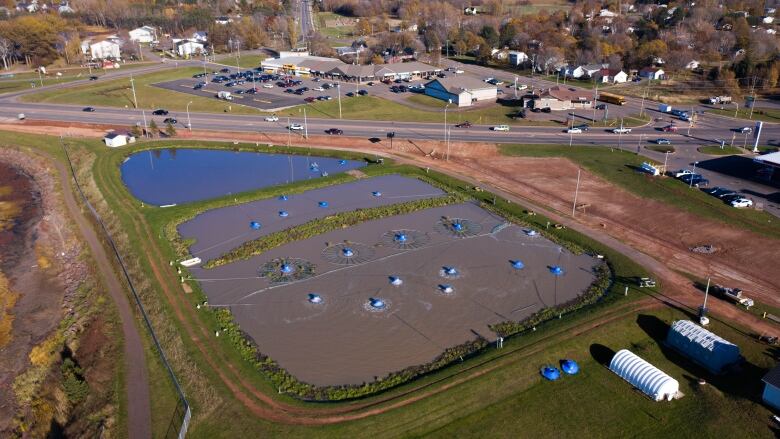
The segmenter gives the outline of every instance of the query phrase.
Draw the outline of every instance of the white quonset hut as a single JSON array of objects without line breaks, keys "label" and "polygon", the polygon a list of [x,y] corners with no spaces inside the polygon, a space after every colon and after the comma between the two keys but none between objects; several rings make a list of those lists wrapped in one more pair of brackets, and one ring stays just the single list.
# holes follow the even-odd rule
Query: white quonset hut
[{"label": "white quonset hut", "polygon": [[679,382],[638,356],[627,350],[624,349],[617,352],[612,359],[609,366],[610,370],[656,401],[667,400],[672,400],[679,391]]},{"label": "white quonset hut", "polygon": [[679,320],[672,323],[667,336],[666,343],[683,355],[714,373],[720,373],[724,367],[737,362],[740,358],[740,351],[739,347],[689,320]]}]

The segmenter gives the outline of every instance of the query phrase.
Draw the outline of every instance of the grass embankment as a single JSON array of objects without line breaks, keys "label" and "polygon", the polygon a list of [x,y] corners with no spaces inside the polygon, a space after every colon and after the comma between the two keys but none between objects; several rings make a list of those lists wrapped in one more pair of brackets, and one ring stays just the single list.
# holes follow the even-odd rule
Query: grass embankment
[{"label": "grass embankment", "polygon": [[737,155],[746,153],[747,151],[744,149],[731,146],[724,146],[722,149],[720,146],[712,145],[707,146],[702,146],[697,148],[697,151],[704,154],[713,155]]},{"label": "grass embankment", "polygon": [[[587,308],[564,319],[551,321],[534,331],[507,340],[503,350],[492,350],[366,400],[377,410],[388,406],[381,399],[439,391],[444,384],[452,387],[411,404],[359,420],[315,427],[269,422],[249,412],[229,391],[217,374],[224,374],[236,385],[247,384],[283,402],[318,411],[324,406],[304,404],[280,394],[243,361],[224,338],[214,339],[213,332],[218,326],[211,313],[195,312],[194,303],[203,299],[196,294],[165,296],[162,287],[181,290],[175,271],[166,268],[159,284],[150,264],[167,265],[167,260],[176,258],[173,247],[152,237],[163,234],[164,226],[184,214],[188,206],[177,206],[174,210],[146,208],[142,210],[121,183],[117,165],[125,151],[107,151],[95,142],[80,147],[98,156],[94,166],[84,171],[93,171],[106,201],[100,207],[117,231],[126,236],[120,243],[124,254],[138,263],[132,265],[134,277],[143,275],[150,280],[144,298],[162,312],[153,314],[155,326],[164,328],[164,345],[179,345],[182,351],[171,357],[176,370],[185,375],[201,375],[206,381],[206,388],[185,381],[185,390],[194,402],[196,417],[189,433],[195,437],[236,436],[251,431],[256,434],[321,437],[387,436],[436,434],[448,436],[449,427],[461,437],[484,436],[486,431],[515,436],[538,430],[541,436],[563,433],[580,434],[585,425],[593,431],[618,431],[632,433],[639,431],[668,432],[708,429],[771,436],[767,425],[755,419],[768,419],[769,413],[755,402],[759,394],[752,390],[761,372],[735,376],[752,394],[752,400],[723,397],[704,400],[690,389],[691,382],[682,378],[698,372],[676,366],[678,358],[667,358],[650,336],[635,325],[636,313],[625,316],[618,306],[630,304],[647,293],[631,287],[630,297]],[[682,382],[687,398],[667,405],[647,401],[622,380],[601,368],[589,353],[592,342],[599,342],[616,350],[628,346]],[[617,298],[632,277],[646,274],[629,259],[569,229],[555,230],[557,236],[576,241],[606,255],[618,277],[610,295]],[[558,383],[542,382],[537,369],[560,358],[575,358],[584,369],[579,377]],[[766,350],[740,334],[714,323],[716,332],[740,345],[747,359],[765,369],[773,363]],[[192,337],[169,338],[169,330],[182,331],[190,325],[202,325],[206,331],[197,332],[209,349],[201,353]],[[547,221],[544,217],[525,215],[521,206],[497,198],[498,205],[542,229]],[[492,195],[445,176],[436,177],[485,202],[492,202]],[[617,319],[579,337],[567,331],[584,328],[607,314]],[[287,186],[242,194],[239,203],[291,190]],[[200,207],[233,204],[232,197],[201,203]],[[604,416],[595,416],[585,407],[610,407]],[[653,313],[668,322],[680,315],[665,311]],[[332,409],[351,407],[355,403],[337,403],[327,406]],[[715,394],[723,388],[719,382],[710,381]],[[676,421],[670,425],[656,421],[671,417]],[[548,422],[537,422],[540,417],[556,416]],[[183,308],[183,315],[176,317],[175,307]],[[483,425],[484,429],[470,430],[470,425]],[[211,144],[225,149],[232,146]],[[225,366],[230,360],[235,368]]]},{"label": "grass embankment", "polygon": [[[750,109],[740,108],[736,113],[736,119],[743,119],[748,123],[755,121],[774,122],[780,122],[780,109],[770,108],[762,108],[758,107],[753,109],[752,114]],[[735,111],[726,108],[722,109],[713,109],[707,111],[710,113],[726,116],[733,118],[735,117]]]},{"label": "grass embankment", "polygon": [[580,164],[595,174],[641,197],[657,200],[689,212],[700,217],[718,221],[774,238],[780,238],[780,221],[768,213],[761,211],[746,209],[735,209],[727,205],[720,200],[697,189],[692,189],[679,181],[670,177],[659,177],[655,178],[636,170],[647,158],[628,152],[593,146],[577,146],[570,148],[566,146],[540,145],[507,145],[500,147],[503,154],[536,157],[564,157]]},{"label": "grass embankment", "polygon": [[245,54],[238,57],[234,54],[227,54],[216,58],[216,63],[225,65],[227,66],[240,68],[242,71],[259,67],[261,62],[268,57],[264,55]]},{"label": "grass embankment", "polygon": [[[86,79],[90,76],[96,76],[100,77],[114,69],[92,69],[92,74],[88,68],[79,68],[48,69],[46,75],[39,77],[38,73],[32,72],[28,72],[15,74],[11,77],[6,77],[0,76],[0,94],[36,88],[41,86],[41,78],[44,86]],[[153,65],[153,63],[132,63],[130,64],[123,64],[119,71]],[[61,72],[61,76],[56,75]]]},{"label": "grass embankment", "polygon": [[664,153],[673,153],[676,151],[675,147],[671,145],[666,145],[653,144],[645,146],[646,149],[657,152]]}]

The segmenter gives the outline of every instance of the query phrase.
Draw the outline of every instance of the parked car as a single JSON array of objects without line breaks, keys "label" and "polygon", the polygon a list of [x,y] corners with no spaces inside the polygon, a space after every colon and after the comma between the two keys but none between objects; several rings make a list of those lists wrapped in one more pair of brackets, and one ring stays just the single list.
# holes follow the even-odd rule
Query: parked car
[{"label": "parked car", "polygon": [[468,121],[463,121],[463,122],[456,124],[455,127],[460,128],[469,128],[473,125]]},{"label": "parked car", "polygon": [[344,132],[340,129],[336,128],[332,128],[325,130],[326,131],[324,132],[330,135],[342,135],[343,133]]},{"label": "parked car", "polygon": [[291,94],[295,92],[296,91],[290,88],[288,88],[284,90],[284,93],[289,93]]},{"label": "parked car", "polygon": [[346,94],[347,97],[353,97],[357,95],[353,92],[349,92],[347,93]]},{"label": "parked car", "polygon": [[178,123],[177,119],[173,118],[165,118],[163,121],[163,123],[167,124],[171,124],[173,125]]},{"label": "parked car", "polygon": [[320,86],[313,88],[314,91],[323,91],[325,90],[324,87]]},{"label": "parked car", "polygon": [[89,79],[91,81],[93,81],[98,80],[98,76],[90,76]]},{"label": "parked car", "polygon": [[668,139],[664,138],[657,138],[655,141],[656,144],[661,145],[670,145],[671,143],[672,142]]},{"label": "parked car", "polygon": [[510,129],[511,128],[507,125],[497,125],[490,128],[494,131],[504,131],[508,132]]},{"label": "parked car", "polygon": [[456,74],[462,74],[465,72],[462,70],[458,69],[453,72]]},{"label": "parked car", "polygon": [[724,187],[717,187],[717,186],[703,191],[717,198],[723,198],[728,196],[732,196],[739,195],[734,191]]},{"label": "parked car", "polygon": [[84,110],[82,111],[87,112],[94,112],[96,111],[94,107],[86,107],[82,109]]},{"label": "parked car", "polygon": [[197,73],[192,76],[192,78],[201,78],[206,76],[206,73]]},{"label": "parked car", "polygon": [[363,96],[364,96],[368,95],[368,91],[364,89],[362,89],[358,91],[358,95]]},{"label": "parked car", "polygon": [[162,109],[157,109],[152,112],[153,115],[161,116],[168,115],[168,110]]},{"label": "parked car", "polygon": [[324,96],[320,96],[317,98],[318,100],[327,101],[332,100],[332,97],[328,95],[322,95]]},{"label": "parked car", "polygon": [[264,88],[270,89],[275,87],[274,86],[274,85],[270,83],[265,83],[261,86]]},{"label": "parked car", "polygon": [[737,198],[739,199],[732,200],[730,203],[731,206],[737,208],[744,208],[751,207],[753,204],[752,200],[745,198]]},{"label": "parked car", "polygon": [[229,73],[230,71],[230,69],[228,68],[224,68],[220,69],[220,72],[225,73]]},{"label": "parked car", "polygon": [[278,122],[279,120],[279,118],[275,115],[270,115],[272,116],[267,116],[263,119],[267,122]]},{"label": "parked car", "polygon": [[581,134],[583,131],[579,128],[573,127],[566,130],[566,133],[571,134]]},{"label": "parked car", "polygon": [[692,175],[694,174],[692,170],[686,169],[682,169],[677,171],[672,172],[672,175],[676,178],[681,178],[688,175]]},{"label": "parked car", "polygon": [[686,175],[680,178],[680,180],[689,185],[697,187],[704,186],[708,186],[710,181],[699,174],[689,174],[691,175]]}]

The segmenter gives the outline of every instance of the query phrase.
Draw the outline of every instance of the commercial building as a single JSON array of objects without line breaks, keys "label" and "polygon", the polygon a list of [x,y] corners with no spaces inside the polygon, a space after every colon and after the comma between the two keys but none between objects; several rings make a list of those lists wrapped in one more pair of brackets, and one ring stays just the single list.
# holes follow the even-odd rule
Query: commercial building
[{"label": "commercial building", "polygon": [[760,180],[771,183],[772,182],[780,182],[780,152],[776,152],[758,156],[753,159],[754,163],[757,165],[757,176]]},{"label": "commercial building", "polygon": [[357,65],[345,63],[338,59],[314,56],[304,53],[282,53],[279,58],[267,59],[261,62],[261,67],[266,73],[283,74],[306,77],[311,76],[350,81],[364,82],[391,79],[420,79],[429,78],[441,72],[441,69],[430,65],[418,62],[410,62],[373,65]]},{"label": "commercial building", "polygon": [[720,373],[727,366],[740,361],[740,351],[739,347],[691,321],[687,320],[674,321],[669,330],[666,339],[666,344],[696,363],[704,367],[713,373]]},{"label": "commercial building", "polygon": [[627,350],[623,349],[616,353],[610,363],[609,368],[610,370],[641,391],[655,401],[671,400],[679,393],[679,382],[638,356]]},{"label": "commercial building", "polygon": [[765,385],[762,398],[765,403],[777,410],[780,410],[780,365],[777,365],[764,376],[762,380]]},{"label": "commercial building", "polygon": [[497,97],[497,86],[486,83],[477,78],[463,75],[455,75],[444,78],[437,78],[429,82],[425,86],[425,94],[441,100],[448,101],[460,107],[470,106],[476,102],[490,100],[495,101]]},{"label": "commercial building", "polygon": [[591,92],[559,86],[553,86],[546,90],[542,90],[532,102],[532,107],[542,109],[548,108],[553,111],[560,111],[576,109],[590,108],[592,105],[592,97]]}]

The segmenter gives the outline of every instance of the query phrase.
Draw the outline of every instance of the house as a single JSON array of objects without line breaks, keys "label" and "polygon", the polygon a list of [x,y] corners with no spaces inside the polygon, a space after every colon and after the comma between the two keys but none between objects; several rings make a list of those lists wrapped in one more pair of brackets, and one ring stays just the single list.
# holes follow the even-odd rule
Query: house
[{"label": "house", "polygon": [[762,23],[767,24],[772,24],[774,21],[774,17],[768,16],[762,18]]},{"label": "house", "polygon": [[614,69],[604,68],[594,74],[593,77],[597,82],[608,84],[613,83],[623,83],[627,82],[628,78],[627,73],[620,69]]},{"label": "house", "polygon": [[590,108],[592,104],[592,95],[585,91],[559,86],[554,86],[540,92],[532,102],[532,107],[541,109],[548,108],[555,111],[577,109]]},{"label": "house", "polygon": [[208,40],[208,32],[204,31],[197,31],[192,34],[192,35],[190,39],[201,43],[206,43]]},{"label": "house", "polygon": [[339,47],[334,48],[338,56],[340,56],[357,55],[361,50],[361,49],[353,47],[354,46],[343,46]]},{"label": "house", "polygon": [[33,13],[37,12],[42,9],[37,0],[31,0],[30,3],[21,2],[16,4],[16,10],[20,12],[24,12]]},{"label": "house", "polygon": [[766,374],[762,379],[765,385],[762,398],[765,403],[775,409],[780,410],[780,365],[777,365]]},{"label": "house", "polygon": [[220,16],[215,19],[215,22],[216,24],[225,25],[229,24],[233,22],[232,18],[225,16]]},{"label": "house", "polygon": [[193,55],[198,55],[202,54],[206,52],[204,43],[192,40],[184,39],[173,39],[172,42],[173,42],[174,50],[179,56],[187,58]]},{"label": "house", "polygon": [[686,64],[685,69],[692,70],[698,69],[700,67],[700,63],[696,60],[691,60],[690,62]]},{"label": "house", "polygon": [[562,76],[578,79],[586,79],[591,77],[598,72],[608,66],[601,64],[589,64],[587,65],[573,66],[569,66],[565,67],[562,71]]},{"label": "house", "polygon": [[494,101],[497,97],[497,87],[491,84],[486,83],[478,78],[465,75],[457,75],[444,78],[437,78],[425,84],[425,94],[432,97],[446,101],[461,107],[471,106],[474,102],[491,100]]},{"label": "house", "polygon": [[470,6],[464,8],[464,15],[477,15],[484,12],[481,6]]},{"label": "house", "polygon": [[774,15],[776,12],[776,8],[770,7],[765,7],[765,14],[768,15]]},{"label": "house", "polygon": [[646,78],[654,80],[660,80],[665,78],[665,74],[663,70],[659,68],[653,67],[646,67],[639,70],[639,77]]},{"label": "house", "polygon": [[81,45],[82,53],[89,56],[92,59],[121,59],[120,44],[115,40],[107,39],[93,43],[91,40],[85,40]]},{"label": "house", "polygon": [[615,12],[611,11],[607,9],[601,9],[599,13],[599,17],[604,17],[613,18],[618,16],[619,14]]},{"label": "house", "polygon": [[491,50],[491,57],[498,60],[506,60],[508,57],[508,51],[494,48],[492,49]]},{"label": "house", "polygon": [[127,134],[123,134],[117,133],[112,132],[105,135],[103,139],[107,147],[118,147],[127,145],[129,143],[135,143],[135,137],[131,135]]},{"label": "house", "polygon": [[517,66],[523,64],[529,60],[528,56],[525,52],[517,51],[508,51],[508,61],[510,65]]},{"label": "house", "polygon": [[66,2],[61,4],[60,5],[57,10],[58,14],[71,14],[75,13],[75,11],[72,7],[68,6],[70,5]]},{"label": "house", "polygon": [[156,28],[149,26],[143,26],[129,31],[129,36],[131,41],[141,43],[150,43],[158,40],[157,39]]}]

